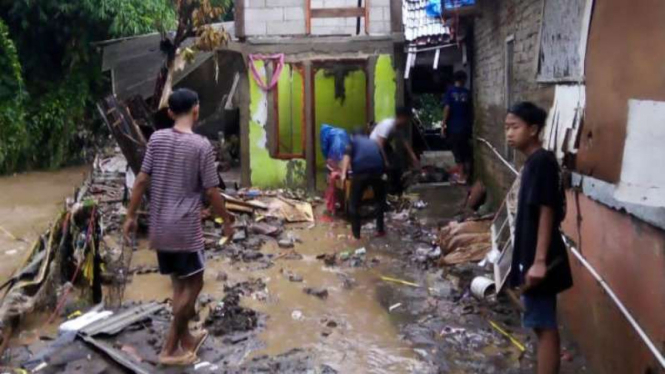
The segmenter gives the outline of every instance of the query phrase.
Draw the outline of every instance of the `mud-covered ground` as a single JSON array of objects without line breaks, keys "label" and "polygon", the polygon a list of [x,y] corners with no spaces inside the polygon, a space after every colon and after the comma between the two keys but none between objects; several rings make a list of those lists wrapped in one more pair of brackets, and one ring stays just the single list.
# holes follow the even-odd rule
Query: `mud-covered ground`
[{"label": "mud-covered ground", "polygon": [[[350,230],[346,222],[338,219],[330,222],[321,219],[322,207],[317,208],[317,222],[285,226],[286,234],[296,242],[292,249],[279,248],[276,240],[262,235],[257,249],[240,253],[227,249],[208,251],[205,284],[198,306],[199,316],[192,326],[206,328],[213,333],[199,352],[200,362],[189,368],[164,368],[155,364],[169,320],[168,309],[116,335],[100,339],[152,373],[531,373],[534,366],[534,347],[532,335],[520,327],[519,315],[507,299],[476,300],[469,292],[469,283],[474,276],[488,273],[474,263],[442,268],[417,253],[418,246],[431,245],[437,226],[453,218],[465,194],[463,187],[439,187],[413,190],[428,206],[405,219],[394,212],[387,215],[388,237],[374,239],[371,221],[364,228],[364,240],[356,242],[349,238]],[[125,309],[152,301],[163,302],[171,296],[170,281],[156,272],[156,259],[142,240],[138,250],[132,254],[131,268],[132,277],[124,292]],[[39,373],[121,373],[123,369],[103,354],[78,340],[49,355],[48,364]],[[47,349],[56,335],[57,325],[43,326],[36,315],[33,321],[25,323],[9,351],[8,363],[17,367]],[[566,340],[562,373],[584,373],[584,361]],[[504,329],[527,348],[525,352],[491,326],[490,320]]]}]

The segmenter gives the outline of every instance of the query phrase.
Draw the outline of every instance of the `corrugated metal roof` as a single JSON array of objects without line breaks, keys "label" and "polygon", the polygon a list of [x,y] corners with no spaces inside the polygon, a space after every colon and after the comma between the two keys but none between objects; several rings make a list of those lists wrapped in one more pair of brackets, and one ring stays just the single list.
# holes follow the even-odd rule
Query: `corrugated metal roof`
[{"label": "corrugated metal roof", "polygon": [[402,2],[403,12],[402,11],[405,37],[407,41],[412,42],[417,41],[423,44],[435,44],[448,41],[450,34],[450,28],[444,24],[441,18],[428,16],[425,8],[430,0],[405,0]]},{"label": "corrugated metal roof", "polygon": [[[124,100],[136,95],[140,95],[145,99],[149,98],[153,93],[158,74],[164,62],[164,56],[160,49],[161,36],[158,32],[126,38],[100,42],[96,44],[103,48],[103,54],[102,71],[112,71],[114,92],[119,99]],[[174,85],[204,63],[214,54],[207,52],[199,52],[192,63],[187,64],[183,70],[175,73],[174,80]],[[224,28],[232,40],[235,36],[233,21],[213,24],[217,28]],[[193,45],[194,39],[190,38],[184,42],[182,47]]]}]

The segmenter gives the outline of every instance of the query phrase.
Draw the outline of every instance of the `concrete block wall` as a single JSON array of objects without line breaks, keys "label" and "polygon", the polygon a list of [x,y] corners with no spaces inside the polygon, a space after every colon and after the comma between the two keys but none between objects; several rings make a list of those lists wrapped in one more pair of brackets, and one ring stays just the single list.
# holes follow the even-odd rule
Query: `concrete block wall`
[{"label": "concrete block wall", "polygon": [[[494,0],[481,2],[482,17],[476,17],[474,27],[473,68],[474,107],[475,111],[475,135],[486,139],[505,156],[507,152],[503,125],[507,109],[505,81],[506,57],[506,38],[513,36],[514,40],[512,95],[513,103],[524,100],[532,101],[547,109],[551,106],[553,95],[553,87],[536,83],[537,50],[543,0]],[[500,203],[514,179],[513,175],[484,145],[477,143],[475,150],[476,170],[488,186],[494,202]],[[518,156],[515,161],[519,165],[523,160]]]},{"label": "concrete block wall", "polygon": [[[287,36],[302,35],[306,34],[305,19],[305,0],[243,0],[245,5],[245,32],[248,37],[275,36]],[[312,34],[321,36],[326,35],[356,35],[356,18],[318,18],[312,20]],[[391,30],[390,0],[370,0],[370,26],[369,30],[371,35],[389,35]],[[311,8],[340,8],[357,6],[357,0],[311,0]],[[365,26],[364,19],[361,19],[361,35],[364,35]]]}]

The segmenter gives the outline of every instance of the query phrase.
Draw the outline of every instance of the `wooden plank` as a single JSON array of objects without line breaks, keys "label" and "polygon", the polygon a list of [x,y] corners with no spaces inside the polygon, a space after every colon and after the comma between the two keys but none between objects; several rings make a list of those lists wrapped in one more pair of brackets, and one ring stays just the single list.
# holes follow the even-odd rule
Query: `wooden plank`
[{"label": "wooden plank", "polygon": [[246,36],[245,31],[245,0],[239,1],[234,1],[235,15],[234,13],[235,31],[236,37],[241,40],[244,40]]},{"label": "wooden plank", "polygon": [[403,30],[402,6],[402,2],[398,1],[390,1],[391,31],[393,33],[401,33]]},{"label": "wooden plank", "polygon": [[241,200],[233,197],[224,193],[221,193],[222,197],[226,200],[227,203],[243,206],[254,209],[260,209],[265,210],[269,208],[264,204],[260,202],[250,202]]},{"label": "wooden plank", "polygon": [[304,93],[305,127],[304,138],[306,141],[305,151],[306,165],[306,176],[308,189],[313,192],[316,188],[316,143],[315,139],[316,135],[314,119],[313,105],[314,99],[313,81],[314,79],[312,65],[312,61],[305,61],[303,65],[304,72],[303,74],[305,95]]},{"label": "wooden plank", "polygon": [[369,30],[370,20],[370,15],[369,11],[370,7],[370,0],[365,0],[364,16],[365,20],[365,31],[366,35],[369,35],[370,34]]},{"label": "wooden plank", "polygon": [[254,209],[244,206],[226,202],[225,206],[227,210],[232,211],[246,213],[250,213],[250,214],[254,212]]},{"label": "wooden plank", "polygon": [[311,18],[345,18],[366,17],[367,12],[365,8],[350,7],[352,8],[331,8],[329,9],[325,8],[311,9]]}]

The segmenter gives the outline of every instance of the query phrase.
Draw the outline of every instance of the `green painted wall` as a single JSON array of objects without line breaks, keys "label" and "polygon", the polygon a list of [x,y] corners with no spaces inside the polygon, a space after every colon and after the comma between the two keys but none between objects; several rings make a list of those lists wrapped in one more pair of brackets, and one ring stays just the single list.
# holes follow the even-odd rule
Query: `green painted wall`
[{"label": "green painted wall", "polygon": [[317,170],[323,170],[325,166],[325,161],[321,153],[320,142],[320,131],[322,123],[346,129],[350,131],[359,126],[364,126],[367,121],[366,111],[367,97],[367,81],[365,72],[362,70],[357,70],[349,72],[344,79],[344,91],[345,96],[343,100],[335,97],[335,80],[334,76],[328,75],[323,68],[315,73],[315,96],[314,101],[315,105],[316,143],[316,148]]},{"label": "green painted wall", "polygon": [[301,71],[286,64],[282,71],[278,83],[278,101],[279,123],[279,154],[300,154],[304,155],[304,150],[302,146],[303,110],[304,103],[303,96],[304,85],[303,78]]},{"label": "green painted wall", "polygon": [[[351,130],[358,126],[364,126],[367,122],[367,77],[365,71],[360,69],[346,72],[343,78],[344,98],[336,97],[335,86],[335,77],[330,70],[321,69],[316,72],[314,79],[315,130],[317,175],[322,176],[325,164],[320,149],[320,128],[323,123]],[[250,148],[250,168],[252,185],[260,188],[293,187],[301,187],[305,185],[305,161],[301,159],[288,161],[271,158],[268,149],[266,128],[268,115],[268,107],[267,94],[260,88],[252,76],[250,80],[250,121],[249,126]],[[280,153],[303,153],[300,140],[303,135],[301,126],[303,98],[303,76],[296,70],[287,65],[280,75],[278,86],[278,103],[280,127]],[[396,75],[390,55],[380,55],[375,66],[374,115],[377,121],[393,117],[396,104]],[[256,67],[265,82],[265,65],[261,62],[257,62]],[[321,185],[321,177],[317,177],[317,183]]]},{"label": "green painted wall", "polygon": [[[268,150],[266,127],[268,115],[268,107],[267,94],[257,84],[249,70],[250,84],[250,111],[249,134],[250,172],[252,186],[261,188],[294,187],[301,187],[305,185],[305,160],[294,160],[288,161],[271,158]],[[261,62],[256,62],[256,67],[265,83],[265,65]]]},{"label": "green painted wall", "polygon": [[375,87],[374,96],[375,120],[377,123],[387,118],[394,117],[396,106],[396,73],[393,67],[391,55],[380,55],[375,66]]}]

